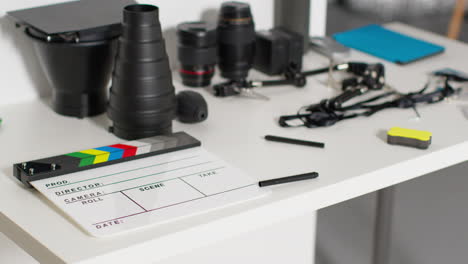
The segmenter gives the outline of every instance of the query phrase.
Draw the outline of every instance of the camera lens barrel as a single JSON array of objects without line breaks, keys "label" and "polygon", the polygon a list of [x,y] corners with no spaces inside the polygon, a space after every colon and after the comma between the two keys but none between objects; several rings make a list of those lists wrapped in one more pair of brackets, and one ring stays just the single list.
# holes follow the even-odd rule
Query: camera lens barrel
[{"label": "camera lens barrel", "polygon": [[221,72],[221,76],[233,80],[241,80],[246,78],[250,69],[252,68],[255,52],[255,27],[249,4],[240,2],[224,2],[221,7],[218,24],[218,54],[219,60],[218,65]]},{"label": "camera lens barrel", "polygon": [[214,74],[216,61],[217,61],[217,45],[216,28],[203,22],[188,22],[177,25],[178,47],[178,58],[181,64],[181,68],[179,71],[184,85],[195,87],[200,87],[209,85]]}]

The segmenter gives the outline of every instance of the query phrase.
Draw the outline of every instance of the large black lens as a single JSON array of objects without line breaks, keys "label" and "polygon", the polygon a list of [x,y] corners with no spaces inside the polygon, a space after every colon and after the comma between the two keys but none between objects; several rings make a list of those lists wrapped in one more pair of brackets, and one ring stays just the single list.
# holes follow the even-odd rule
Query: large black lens
[{"label": "large black lens", "polygon": [[[113,0],[111,4],[110,1],[67,1],[63,3],[36,7],[7,12],[5,22],[10,19],[17,25],[21,25],[18,29],[23,30],[32,42],[33,50],[51,88],[52,97],[51,106],[56,113],[63,115],[81,118],[100,114],[106,111],[108,86],[113,67],[118,37],[121,33],[120,13],[123,7],[134,2],[133,0]],[[3,62],[5,66],[9,62]]]},{"label": "large black lens", "polygon": [[181,64],[180,74],[184,85],[196,87],[208,86],[214,74],[217,57],[216,50],[217,39],[216,36],[216,28],[203,22],[190,22],[181,24],[177,26],[178,44],[178,58]]},{"label": "large black lens", "polygon": [[219,17],[218,26],[218,50],[219,62],[218,64],[223,77],[233,80],[241,80],[246,78],[253,63],[255,52],[255,31],[253,19],[251,14],[250,7],[247,3],[235,2],[227,2],[222,4]]},{"label": "large black lens", "polygon": [[116,136],[126,139],[135,139],[163,134],[172,133],[172,120],[175,115],[176,99],[167,55],[158,16],[158,7],[149,5],[132,5],[125,7],[123,14],[122,35],[119,40],[119,46],[114,69],[108,109],[108,114],[113,123],[113,132]]},{"label": "large black lens", "polygon": [[46,76],[52,87],[52,101],[51,105],[54,111],[62,115],[82,118],[88,116],[93,116],[105,112],[106,108],[107,95],[106,91],[112,71],[112,67],[117,43],[117,38],[100,40],[87,42],[67,42],[61,39],[47,40],[47,36],[29,27],[25,32],[33,41],[33,46],[37,55],[42,68]]}]

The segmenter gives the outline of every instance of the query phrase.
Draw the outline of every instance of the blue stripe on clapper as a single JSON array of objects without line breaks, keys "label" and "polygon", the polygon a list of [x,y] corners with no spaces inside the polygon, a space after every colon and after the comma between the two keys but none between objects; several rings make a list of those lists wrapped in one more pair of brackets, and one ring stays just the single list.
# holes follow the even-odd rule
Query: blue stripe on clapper
[{"label": "blue stripe on clapper", "polygon": [[94,148],[97,150],[105,151],[110,153],[110,155],[108,161],[114,160],[122,158],[124,151],[123,149],[116,148],[105,146],[104,147]]}]

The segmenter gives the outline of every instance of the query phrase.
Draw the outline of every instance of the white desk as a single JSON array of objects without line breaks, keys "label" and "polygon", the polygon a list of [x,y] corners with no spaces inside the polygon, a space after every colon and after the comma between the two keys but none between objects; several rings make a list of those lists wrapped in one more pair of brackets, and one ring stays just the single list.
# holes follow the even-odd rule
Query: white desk
[{"label": "white desk", "polygon": [[[0,162],[0,230],[38,260],[49,263],[79,263],[130,262],[139,263],[155,261],[191,250],[195,244],[200,247],[221,241],[240,233],[244,233],[383,188],[465,161],[468,157],[468,123],[459,108],[459,103],[442,103],[418,108],[423,118],[415,121],[413,110],[388,109],[371,117],[341,122],[332,127],[315,129],[278,127],[276,119],[279,115],[294,113],[299,106],[316,102],[335,93],[314,78],[310,78],[304,90],[291,87],[266,88],[262,93],[270,97],[270,101],[236,98],[216,98],[203,91],[210,108],[209,118],[206,122],[196,125],[174,124],[174,131],[183,130],[200,139],[206,148],[260,180],[312,171],[320,172],[320,179],[300,183],[273,187],[273,194],[263,199],[109,239],[96,239],[86,235],[69,221],[54,207],[35,191],[24,188],[11,174],[13,163],[60,154],[70,151],[123,141],[106,132],[106,116],[81,120],[63,117],[53,113],[41,100],[0,108],[4,123],[0,128],[0,144],[2,151]],[[426,80],[426,73],[447,66],[468,72],[468,45],[399,24],[390,24],[389,28],[446,46],[446,53],[405,66],[399,66],[385,62],[388,83],[402,91],[412,91],[420,89]],[[382,132],[393,126],[423,129],[433,132],[433,145],[426,151],[387,145]],[[266,133],[326,142],[326,149],[319,149],[268,142],[262,139]],[[306,70],[326,65],[326,59],[310,52],[304,57]],[[374,62],[378,59],[353,51],[352,60]],[[257,72],[250,77],[262,77]],[[177,88],[182,86],[176,81]]]}]

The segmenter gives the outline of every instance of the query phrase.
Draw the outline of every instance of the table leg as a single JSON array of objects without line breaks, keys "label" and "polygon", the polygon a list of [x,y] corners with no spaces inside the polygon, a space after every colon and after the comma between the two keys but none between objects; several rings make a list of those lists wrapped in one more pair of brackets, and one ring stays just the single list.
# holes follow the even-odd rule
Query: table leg
[{"label": "table leg", "polygon": [[392,223],[394,204],[394,199],[395,187],[391,186],[384,189],[377,191],[376,217],[375,220],[373,246],[372,264],[390,264],[391,242]]}]

